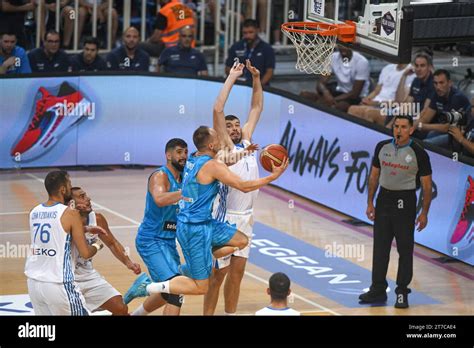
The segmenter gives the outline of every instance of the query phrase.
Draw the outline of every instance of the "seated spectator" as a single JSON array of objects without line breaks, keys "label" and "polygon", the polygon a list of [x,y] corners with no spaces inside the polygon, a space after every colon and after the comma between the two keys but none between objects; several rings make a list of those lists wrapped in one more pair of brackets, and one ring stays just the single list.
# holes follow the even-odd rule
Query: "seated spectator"
[{"label": "seated spectator", "polygon": [[[379,77],[378,83],[374,90],[367,97],[363,98],[360,105],[354,105],[349,107],[348,112],[349,114],[383,126],[388,122],[386,117],[389,111],[389,108],[395,100],[396,92],[402,76],[408,64],[387,64],[382,70]],[[410,84],[414,78],[412,74],[409,82]]]},{"label": "seated spectator", "polygon": [[83,52],[76,55],[71,58],[72,71],[98,71],[107,70],[107,65],[104,59],[98,55],[99,49],[99,39],[92,37],[86,37],[84,43]]},{"label": "seated spectator", "polygon": [[255,313],[256,316],[274,316],[278,315],[289,316],[298,316],[301,314],[295,310],[288,307],[288,299],[287,299],[291,292],[290,286],[291,284],[290,280],[286,274],[279,272],[272,275],[269,280],[269,288],[267,288],[267,294],[270,295],[271,301],[270,305],[260,310]]},{"label": "seated spectator", "polygon": [[454,87],[450,77],[450,73],[446,70],[442,69],[438,69],[433,75],[435,93],[426,112],[421,116],[417,126],[420,131],[429,133],[424,141],[432,144],[452,150],[459,145],[457,141],[453,139],[448,132],[451,126],[466,126],[470,120],[471,106],[467,97]]},{"label": "seated spectator", "polygon": [[[72,0],[60,0],[60,4],[61,18],[63,26],[62,44],[64,48],[70,48],[72,45],[71,39],[73,34],[74,24],[74,4]],[[45,31],[46,32],[47,23],[52,21],[54,24],[56,19],[56,10],[57,8],[55,0],[45,0],[44,7],[43,6],[44,12],[43,21],[41,29],[41,37]]]},{"label": "seated spectator", "polygon": [[[79,0],[80,5],[79,10],[79,30],[78,28],[79,37],[81,37],[84,27],[84,26],[89,18],[92,22],[94,0]],[[98,24],[106,26],[108,19],[108,15],[109,1],[113,0],[97,0],[97,18]],[[112,46],[113,47],[116,40],[117,33],[118,27],[118,15],[116,9],[112,7],[111,16],[112,27],[111,28],[112,34],[111,38]]]},{"label": "seated spectator", "polygon": [[19,46],[27,48],[27,40],[24,29],[25,29],[24,25],[25,15],[27,12],[36,10],[37,2],[33,0],[0,0],[0,33],[10,32],[16,34],[17,42]]},{"label": "seated spectator", "polygon": [[[195,29],[195,18],[193,10],[185,5],[181,4],[179,0],[159,0],[161,7],[157,16],[155,29],[151,37],[146,42],[141,44],[141,47],[154,57],[159,57],[165,48],[176,46],[179,40],[179,30],[185,26],[189,26]],[[192,47],[196,46],[193,39]]]},{"label": "seated spectator", "polygon": [[185,74],[198,76],[207,76],[208,74],[206,61],[204,55],[197,50],[191,47],[192,42],[194,35],[191,27],[185,27],[180,30],[180,41],[177,46],[166,48],[161,55],[158,64],[158,72],[162,72],[178,74]]},{"label": "seated spectator", "polygon": [[350,105],[356,105],[360,103],[363,97],[367,96],[369,91],[369,85],[370,71],[369,64],[366,58],[357,52],[352,51],[351,49],[338,44],[338,52],[333,52],[331,63],[332,73],[338,82],[334,89],[328,85],[329,80],[332,75],[323,76],[318,82],[316,88],[316,92],[303,91],[299,94],[303,97],[317,102],[321,102],[331,107],[335,107],[340,110],[345,112],[349,109]]},{"label": "seated spectator", "polygon": [[70,58],[64,51],[60,49],[60,34],[54,30],[48,30],[44,37],[44,47],[36,48],[29,52],[28,57],[30,62],[31,70],[34,72],[64,72],[71,71]]},{"label": "seated spectator", "polygon": [[[433,69],[432,56],[428,53],[424,51],[419,51],[415,56],[411,67],[405,70],[400,81],[396,94],[395,100],[399,107],[398,110],[392,110],[391,114],[397,113],[400,115],[407,115],[411,116],[415,119],[420,118],[423,113],[425,113],[435,92],[434,93],[433,77],[432,73]],[[418,120],[416,120],[414,124],[416,130],[413,135],[418,138],[422,139],[426,136],[417,130]],[[406,82],[414,72],[416,77],[411,84],[409,89],[406,88]],[[393,120],[393,116],[391,121],[387,124],[387,128],[392,128]]]},{"label": "seated spectator", "polygon": [[31,70],[27,54],[23,48],[16,45],[16,37],[15,33],[0,33],[0,75],[14,73],[18,74],[31,73]]},{"label": "seated spectator", "polygon": [[[260,39],[258,35],[259,31],[259,23],[252,19],[248,19],[243,22],[242,36],[244,37],[241,41],[235,43],[230,47],[225,70],[227,75],[234,63],[234,59],[238,58],[241,63],[245,63],[247,59],[251,60],[253,66],[261,72],[261,81],[262,85],[267,85],[271,80],[275,66],[275,56],[272,46]],[[243,75],[243,79],[248,82],[252,82],[252,75],[246,68]]]},{"label": "seated spectator", "polygon": [[150,62],[150,58],[147,52],[138,47],[140,39],[138,30],[134,27],[128,27],[123,34],[123,41],[124,45],[114,49],[106,56],[107,66],[109,70],[149,71]]}]

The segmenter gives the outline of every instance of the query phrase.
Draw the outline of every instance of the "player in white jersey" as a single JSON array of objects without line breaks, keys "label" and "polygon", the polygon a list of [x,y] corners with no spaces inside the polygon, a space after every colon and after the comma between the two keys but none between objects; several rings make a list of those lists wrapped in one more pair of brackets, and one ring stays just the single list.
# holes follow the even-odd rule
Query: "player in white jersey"
[{"label": "player in white jersey", "polygon": [[289,307],[288,306],[288,297],[291,292],[290,284],[291,285],[290,280],[286,274],[279,272],[272,275],[269,280],[269,286],[267,289],[267,294],[271,296],[271,301],[270,305],[266,307],[261,309],[254,314],[257,316],[299,316],[301,313]]},{"label": "player in white jersey", "polygon": [[[85,258],[81,257],[76,247],[72,249],[73,260],[75,263],[75,278],[81,292],[85,299],[85,304],[88,310],[92,312],[99,310],[107,310],[114,315],[128,315],[128,307],[124,302],[121,294],[110,284],[94,269],[91,258]],[[99,226],[107,232],[107,236],[102,236],[86,233],[86,238],[89,244],[100,243],[99,238],[109,248],[113,255],[129,269],[136,274],[140,274],[141,270],[140,265],[132,261],[126,253],[124,248],[121,244],[114,236],[110,230],[106,219],[103,215],[92,210],[91,200],[85,191],[79,187],[72,187],[72,200],[77,210],[79,210],[83,224],[90,226]]]},{"label": "player in white jersey", "polygon": [[[221,221],[227,221],[232,224],[236,224],[237,228],[246,234],[249,239],[249,245],[245,248],[223,258],[215,260],[215,267],[211,276],[209,288],[204,300],[204,315],[213,315],[218,301],[220,287],[225,277],[226,279],[224,287],[225,310],[226,314],[235,314],[237,307],[241,284],[250,250],[250,242],[252,237],[253,219],[253,206],[258,194],[258,190],[246,193],[221,184],[220,191],[215,203],[214,217]],[[263,107],[263,92],[260,80],[260,73],[247,59],[246,68],[251,72],[253,79],[253,89],[251,105],[247,122],[241,127],[239,118],[233,115],[224,116],[224,107],[232,87],[238,76],[233,74],[229,75],[215,103],[213,118],[214,128],[218,133],[222,147],[236,151],[242,151],[250,145],[252,136],[260,117]],[[259,178],[259,174],[256,154],[255,152],[245,156],[228,168],[243,180],[254,180]]]},{"label": "player in white jersey", "polygon": [[[25,275],[27,276],[28,292],[36,315],[88,315],[84,299],[75,282],[74,273],[74,264],[71,257],[72,243],[77,248],[81,257],[89,258],[95,255],[100,248],[98,244],[88,245],[84,233],[84,228],[77,210],[72,209],[64,204],[71,199],[71,182],[67,171],[52,171],[45,177],[45,187],[49,197],[46,202],[38,205],[29,214],[32,252],[27,258],[25,268]],[[88,227],[86,231],[94,233],[105,232],[97,227]]]}]

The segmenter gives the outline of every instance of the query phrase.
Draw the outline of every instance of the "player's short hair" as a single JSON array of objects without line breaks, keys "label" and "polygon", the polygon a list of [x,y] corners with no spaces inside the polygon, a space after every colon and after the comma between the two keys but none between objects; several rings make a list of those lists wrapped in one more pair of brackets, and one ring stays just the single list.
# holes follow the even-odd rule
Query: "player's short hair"
[{"label": "player's short hair", "polygon": [[100,44],[99,40],[96,37],[88,36],[84,39],[83,47],[85,47],[86,44],[92,44],[96,45],[96,49],[99,49]]},{"label": "player's short hair", "polygon": [[413,126],[414,122],[413,121],[413,117],[408,115],[398,115],[394,117],[394,123],[392,124],[395,124],[395,121],[398,119],[403,119],[408,120],[409,124],[411,125],[409,126]]},{"label": "player's short hair", "polygon": [[243,21],[242,27],[253,27],[258,29],[260,27],[258,21],[254,19],[247,19]]},{"label": "player's short hair", "polygon": [[83,189],[80,187],[72,187],[71,189],[71,193],[74,194],[74,192]]},{"label": "player's short hair", "polygon": [[174,138],[170,140],[169,140],[166,145],[165,148],[165,152],[167,152],[174,149],[179,146],[179,147],[186,148],[188,147],[187,143],[182,139],[178,138]]},{"label": "player's short hair", "polygon": [[413,60],[413,63],[415,63],[416,59],[421,58],[425,59],[426,60],[428,65],[431,66],[433,65],[433,59],[431,55],[425,51],[419,51],[415,56]]},{"label": "player's short hair", "polygon": [[49,195],[51,195],[56,194],[61,186],[66,186],[69,175],[67,171],[61,170],[56,170],[48,173],[46,177],[44,182],[45,188]]},{"label": "player's short hair", "polygon": [[272,275],[269,280],[269,284],[270,294],[272,300],[283,300],[287,298],[291,283],[289,277],[285,274],[281,272],[277,272]]},{"label": "player's short hair", "polygon": [[436,76],[445,75],[448,81],[452,79],[451,78],[449,71],[445,69],[437,69],[433,74],[433,76]]},{"label": "player's short hair", "polygon": [[237,116],[233,115],[226,115],[225,117],[225,121],[229,121],[238,120],[240,123],[240,119]]},{"label": "player's short hair", "polygon": [[200,150],[207,146],[210,136],[210,128],[206,126],[199,126],[201,127],[197,128],[193,134],[193,142],[197,149]]}]

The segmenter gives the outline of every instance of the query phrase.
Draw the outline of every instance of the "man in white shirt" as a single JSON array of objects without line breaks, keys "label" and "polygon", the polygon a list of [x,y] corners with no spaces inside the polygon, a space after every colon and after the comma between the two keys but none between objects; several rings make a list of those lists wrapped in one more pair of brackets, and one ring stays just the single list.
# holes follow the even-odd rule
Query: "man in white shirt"
[{"label": "man in white shirt", "polygon": [[290,286],[291,284],[290,280],[286,274],[279,272],[272,275],[269,280],[269,288],[267,288],[267,294],[269,294],[271,298],[271,302],[269,306],[261,309],[254,314],[260,316],[275,316],[279,315],[290,316],[299,316],[300,312],[297,311],[288,307],[288,299],[287,299],[291,292]]},{"label": "man in white shirt", "polygon": [[[347,111],[350,106],[359,104],[362,98],[368,95],[369,91],[369,86],[370,70],[368,60],[360,54],[339,44],[337,52],[333,53],[331,64],[332,71],[331,75],[324,76],[318,81],[315,92],[303,91],[300,94],[301,96],[314,101],[323,103],[329,106],[334,107],[342,111]],[[335,88],[328,85],[329,80],[333,74],[338,82]]]},{"label": "man in white shirt", "polygon": [[[382,70],[380,74],[377,86],[367,97],[363,98],[360,105],[349,106],[348,113],[352,115],[383,126],[386,124],[388,112],[391,108],[391,104],[395,99],[397,90],[403,74],[406,70],[407,64],[387,64]],[[410,75],[410,77],[404,81],[408,88],[414,79],[414,75]]]}]

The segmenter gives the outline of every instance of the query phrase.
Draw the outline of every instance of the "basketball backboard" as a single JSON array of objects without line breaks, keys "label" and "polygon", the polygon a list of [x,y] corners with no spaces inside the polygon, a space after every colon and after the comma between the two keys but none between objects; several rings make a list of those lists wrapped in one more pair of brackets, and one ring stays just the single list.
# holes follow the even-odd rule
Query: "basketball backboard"
[{"label": "basketball backboard", "polygon": [[344,44],[355,49],[384,59],[394,63],[408,63],[411,59],[413,45],[434,43],[467,41],[474,40],[474,1],[470,0],[304,0],[304,21],[331,23],[343,23],[346,19],[356,22],[356,41],[351,44]]}]

